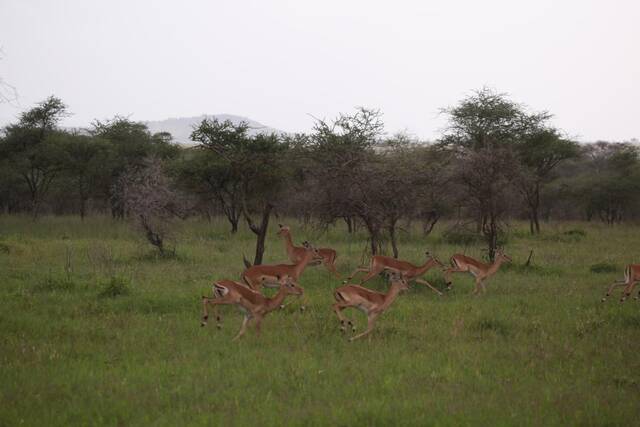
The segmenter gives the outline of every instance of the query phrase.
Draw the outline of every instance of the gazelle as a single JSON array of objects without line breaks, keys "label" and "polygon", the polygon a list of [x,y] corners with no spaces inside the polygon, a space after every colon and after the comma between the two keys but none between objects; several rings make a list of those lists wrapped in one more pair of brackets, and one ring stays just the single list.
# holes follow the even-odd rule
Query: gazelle
[{"label": "gazelle", "polygon": [[[300,247],[293,244],[290,228],[279,223],[279,228],[277,235],[284,238],[287,255],[291,262],[296,263],[300,261],[304,255],[305,251],[305,247]],[[328,270],[339,278],[341,278],[335,267],[335,261],[337,256],[337,252],[330,248],[318,248],[319,258],[311,262],[310,265],[314,266],[322,263],[325,267]],[[304,246],[309,242],[304,242]]]},{"label": "gazelle", "polygon": [[[203,308],[203,318],[200,326],[206,326],[208,318],[208,306],[212,306],[214,311],[217,305],[237,305],[244,314],[244,318],[240,330],[233,339],[234,341],[238,339],[245,333],[248,321],[255,318],[255,326],[257,334],[260,334],[261,323],[264,317],[269,313],[279,308],[287,295],[302,295],[304,290],[289,277],[283,276],[280,280],[280,287],[276,295],[271,298],[265,296],[240,283],[229,280],[221,280],[214,283],[213,288],[214,298],[202,296]],[[221,329],[220,316],[216,316],[217,325]]]},{"label": "gazelle", "polygon": [[[609,288],[606,294],[602,299],[603,303],[610,295],[614,288],[627,285],[623,291],[623,295],[620,302],[624,302],[626,298],[630,296],[635,286],[640,280],[640,264],[630,264],[626,266],[624,274],[624,280],[619,280],[614,282]],[[640,293],[634,298],[637,299],[640,297]]]},{"label": "gazelle", "polygon": [[347,280],[351,280],[358,272],[368,272],[359,283],[361,285],[368,280],[384,271],[395,272],[399,273],[409,281],[413,281],[427,286],[435,292],[442,296],[440,291],[434,287],[427,281],[419,278],[425,274],[430,269],[436,265],[444,268],[444,265],[434,255],[433,257],[428,251],[424,253],[427,257],[426,263],[420,266],[416,266],[408,262],[396,259],[388,256],[376,255],[372,257],[368,268],[364,266],[359,267],[349,276]]},{"label": "gazelle", "polygon": [[482,289],[482,293],[486,292],[485,282],[497,272],[503,262],[510,262],[511,258],[505,254],[502,250],[497,250],[495,254],[495,261],[491,264],[485,264],[463,254],[456,254],[451,257],[451,263],[452,267],[445,270],[444,275],[447,282],[447,290],[450,290],[452,286],[451,277],[451,273],[470,273],[475,279],[475,288],[472,294],[476,294]]},{"label": "gazelle", "polygon": [[302,273],[310,262],[315,258],[319,257],[318,252],[313,246],[310,245],[304,248],[305,252],[301,259],[294,264],[258,265],[252,266],[246,269],[241,275],[242,280],[253,290],[259,291],[262,286],[269,287],[280,287],[280,278],[286,276],[291,277],[294,281],[298,281]]},{"label": "gazelle", "polygon": [[393,272],[391,276],[391,286],[386,294],[374,291],[358,285],[350,284],[339,287],[334,292],[334,296],[336,303],[332,306],[341,324],[340,329],[344,332],[347,323],[354,332],[355,328],[350,319],[346,318],[342,312],[346,308],[357,308],[364,312],[367,316],[367,329],[363,332],[350,338],[350,341],[363,337],[371,332],[379,315],[383,313],[393,302],[401,292],[409,288],[407,280],[399,273]]}]

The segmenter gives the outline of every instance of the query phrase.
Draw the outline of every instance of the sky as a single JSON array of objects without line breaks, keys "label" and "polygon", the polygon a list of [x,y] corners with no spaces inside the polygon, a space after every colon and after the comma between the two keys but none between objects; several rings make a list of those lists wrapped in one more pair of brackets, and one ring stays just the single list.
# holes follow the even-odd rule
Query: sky
[{"label": "sky", "polygon": [[119,113],[139,121],[224,113],[244,116],[287,132],[309,132],[316,118],[331,119],[358,106],[381,109],[388,134],[402,131],[428,141],[439,137],[447,123],[441,109],[455,104],[476,89],[488,86],[535,111],[546,110],[554,115],[552,124],[579,141],[640,139],[640,0],[545,0],[349,1],[273,1],[269,0],[191,1],[0,0],[0,78],[15,87],[19,96],[16,102],[0,104],[0,125],[14,120],[20,112],[53,94],[65,101],[73,115],[64,120],[65,126],[87,126],[95,119],[107,119]]}]

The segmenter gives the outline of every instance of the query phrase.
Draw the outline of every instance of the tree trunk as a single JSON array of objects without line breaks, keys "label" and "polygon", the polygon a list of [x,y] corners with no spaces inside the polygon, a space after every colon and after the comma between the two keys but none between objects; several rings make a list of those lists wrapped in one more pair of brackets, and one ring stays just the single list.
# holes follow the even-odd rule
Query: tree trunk
[{"label": "tree trunk", "polygon": [[83,222],[86,215],[86,206],[87,198],[82,196],[81,195],[80,202],[80,217]]},{"label": "tree trunk", "polygon": [[423,234],[425,237],[429,235],[433,230],[440,217],[440,215],[435,211],[430,211],[426,219],[423,220]]},{"label": "tree trunk", "polygon": [[495,258],[496,248],[497,250],[498,230],[498,225],[496,219],[494,215],[490,215],[489,221],[484,225],[483,229],[483,233],[487,242],[488,250],[488,256],[490,261],[493,262]]},{"label": "tree trunk", "polygon": [[393,257],[397,259],[399,255],[398,247],[397,246],[395,221],[393,221],[391,225],[390,225],[388,229],[390,237],[391,244],[393,252]]},{"label": "tree trunk", "polygon": [[343,219],[347,225],[348,233],[351,234],[354,232],[353,225],[353,221],[351,217],[347,216],[346,215]]},{"label": "tree trunk", "polygon": [[251,230],[257,236],[256,243],[256,250],[253,265],[261,265],[265,248],[265,241],[270,217],[273,207],[271,203],[266,203],[263,210],[261,223],[258,227],[253,221],[249,215],[246,208],[243,203],[243,214]]},{"label": "tree trunk", "polygon": [[540,183],[536,181],[533,193],[529,198],[530,218],[530,231],[532,235],[540,233],[539,214],[540,196]]},{"label": "tree trunk", "polygon": [[259,230],[257,234],[256,251],[254,261],[254,265],[260,265],[262,262],[265,246],[266,233],[267,233],[270,216],[273,207],[271,204],[267,204],[263,212],[261,224]]}]

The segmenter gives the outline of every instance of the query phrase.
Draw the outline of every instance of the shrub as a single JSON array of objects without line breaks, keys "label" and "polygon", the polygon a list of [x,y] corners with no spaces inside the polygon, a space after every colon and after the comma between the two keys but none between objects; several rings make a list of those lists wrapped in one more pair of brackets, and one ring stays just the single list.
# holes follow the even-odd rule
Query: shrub
[{"label": "shrub", "polygon": [[594,273],[610,273],[615,272],[619,269],[618,268],[617,266],[611,263],[603,262],[599,262],[601,263],[597,263],[590,266],[590,271]]},{"label": "shrub", "polygon": [[34,286],[33,290],[39,292],[54,292],[58,291],[67,292],[74,290],[76,288],[76,284],[71,278],[67,277],[52,276],[48,276],[43,280],[39,282]]},{"label": "shrub", "polygon": [[103,284],[103,289],[98,295],[98,297],[103,298],[114,298],[118,296],[127,295],[130,293],[130,284],[128,280],[120,277],[112,277],[109,281]]},{"label": "shrub", "polygon": [[445,231],[442,236],[443,241],[449,244],[456,245],[468,245],[481,243],[483,240],[482,236],[474,232],[467,230],[459,228],[452,228]]},{"label": "shrub", "polygon": [[586,233],[584,230],[580,229],[571,229],[562,233],[563,235],[570,236],[582,237],[586,237]]}]

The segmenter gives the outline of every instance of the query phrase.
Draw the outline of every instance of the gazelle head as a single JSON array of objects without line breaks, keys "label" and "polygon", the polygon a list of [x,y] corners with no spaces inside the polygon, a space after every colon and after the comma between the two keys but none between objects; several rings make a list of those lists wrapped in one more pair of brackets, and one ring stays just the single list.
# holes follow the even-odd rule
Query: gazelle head
[{"label": "gazelle head", "polygon": [[430,259],[432,260],[436,263],[435,264],[443,268],[445,267],[443,263],[434,255],[432,254],[428,251],[426,251],[425,254],[429,260]]},{"label": "gazelle head", "polygon": [[397,286],[400,290],[401,291],[405,291],[409,289],[409,285],[407,280],[405,276],[400,273],[394,272],[389,275],[390,281],[392,286]]},{"label": "gazelle head", "polygon": [[313,256],[313,258],[321,259],[322,257],[319,252],[318,249],[313,246],[310,242],[306,241],[305,240],[302,244],[304,248],[305,248],[307,252],[311,252]]},{"label": "gazelle head", "polygon": [[288,276],[284,276],[280,281],[280,286],[284,290],[286,294],[297,295],[303,295],[304,291],[292,278]]},{"label": "gazelle head", "polygon": [[499,260],[510,262],[512,261],[511,257],[510,257],[504,253],[503,249],[499,248],[501,249],[497,249],[495,253],[495,257],[496,261]]},{"label": "gazelle head", "polygon": [[279,236],[283,236],[289,234],[290,230],[290,228],[281,224],[278,224],[279,228],[278,232],[276,234]]}]

